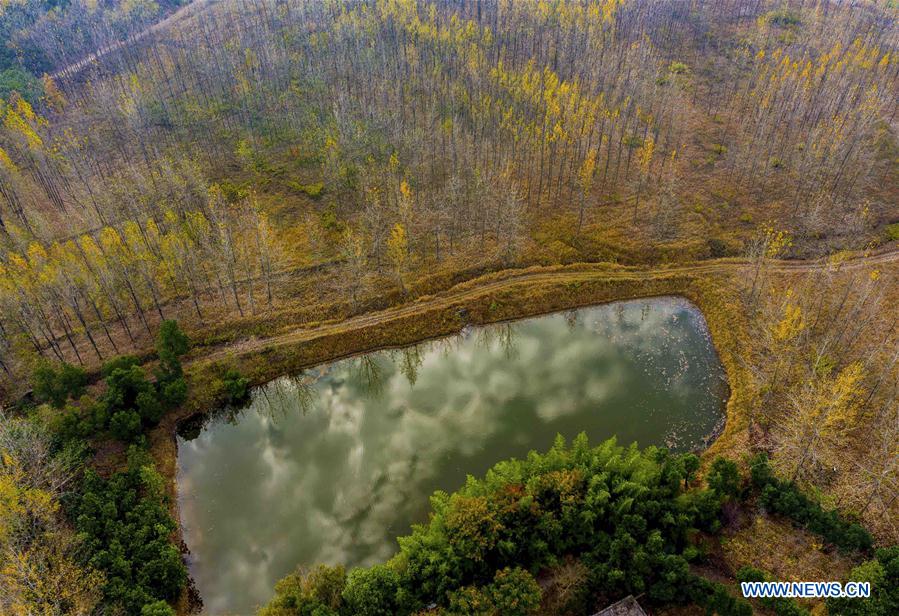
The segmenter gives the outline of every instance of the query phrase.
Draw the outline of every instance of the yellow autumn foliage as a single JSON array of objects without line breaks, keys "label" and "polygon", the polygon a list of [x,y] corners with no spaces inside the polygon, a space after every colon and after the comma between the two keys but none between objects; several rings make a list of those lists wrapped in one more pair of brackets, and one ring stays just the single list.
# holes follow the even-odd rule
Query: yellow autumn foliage
[{"label": "yellow autumn foliage", "polygon": [[796,338],[803,330],[805,326],[801,307],[795,304],[788,303],[784,306],[782,318],[774,325],[772,332],[772,337],[779,342],[788,342]]},{"label": "yellow autumn foliage", "polygon": [[[34,468],[35,459],[26,467],[15,451],[1,450],[0,455],[0,613],[12,616],[91,614],[100,601],[104,577],[97,571],[80,565],[77,556],[77,539],[61,521],[58,495],[50,492],[52,484],[43,475],[53,471],[51,467]],[[12,430],[1,439],[6,443],[33,438],[26,429],[24,439]],[[23,449],[39,452],[46,444],[34,446],[34,441],[24,442]],[[23,421],[0,416],[0,421],[7,422],[0,430]]]}]

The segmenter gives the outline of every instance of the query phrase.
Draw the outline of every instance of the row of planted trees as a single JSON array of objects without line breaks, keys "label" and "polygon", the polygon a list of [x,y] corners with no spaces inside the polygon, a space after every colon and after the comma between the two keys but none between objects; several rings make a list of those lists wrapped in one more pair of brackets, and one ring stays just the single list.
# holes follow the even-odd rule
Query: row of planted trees
[{"label": "row of planted trees", "polygon": [[594,181],[610,189],[634,173],[635,149],[647,141],[675,148],[680,90],[664,80],[668,67],[649,41],[629,29],[616,28],[617,2],[563,4],[540,11],[512,4],[461,17],[449,3],[425,7],[412,2],[348,3],[230,3],[205,12],[149,44],[103,56],[104,68],[86,83],[64,82],[65,93],[51,80],[45,80],[45,117],[37,116],[22,98],[5,105],[7,118],[0,144],[5,147],[4,181],[10,216],[19,218],[22,225],[38,225],[24,195],[35,193],[56,213],[73,209],[89,220],[116,218],[102,195],[109,181],[137,174],[151,185],[174,180],[163,176],[165,156],[187,152],[207,157],[216,166],[234,150],[234,137],[248,136],[254,143],[303,139],[316,151],[331,142],[345,158],[373,156],[386,164],[377,142],[400,151],[418,183],[443,184],[451,177],[466,178],[463,170],[478,169],[488,178],[510,175],[530,208],[555,203],[579,190],[589,191]]},{"label": "row of planted trees", "polygon": [[99,49],[107,48],[121,41],[138,35],[145,28],[182,4],[181,0],[142,1],[123,3],[98,3],[82,0],[59,2],[52,0],[21,0],[5,4],[0,14],[0,37],[4,42],[0,54],[0,71],[21,67],[32,74],[53,73],[68,66],[76,65]]},{"label": "row of planted trees", "polygon": [[[885,270],[854,267],[837,255],[820,271],[787,278],[762,263],[746,293],[752,317],[752,339],[745,360],[751,376],[750,391],[754,392],[751,433],[758,444],[773,452],[773,465],[789,480],[825,489],[834,504],[860,517],[882,537],[895,539],[899,534],[895,519],[899,501],[899,350],[894,310],[889,309],[896,286],[895,274]],[[757,250],[760,263],[784,251],[790,240],[787,234],[770,231],[761,239]]]},{"label": "row of planted trees", "polygon": [[[435,2],[384,0],[345,3],[254,0],[219,3],[99,56],[94,64],[43,82],[43,96],[35,102],[14,94],[0,104],[0,243],[4,244],[5,338],[55,356],[106,355],[130,343],[150,319],[165,317],[169,298],[180,297],[201,320],[212,297],[242,314],[276,295],[275,228],[254,203],[225,207],[207,189],[211,176],[231,175],[238,163],[255,180],[328,198],[323,223],[322,252],[347,264],[342,284],[354,301],[372,272],[389,269],[400,287],[412,266],[466,253],[513,263],[531,224],[563,211],[576,213],[578,235],[592,223],[606,224],[603,205],[632,199],[628,235],[669,241],[688,212],[684,193],[698,179],[717,178],[734,191],[787,186],[811,237],[849,228],[847,211],[871,221],[876,213],[858,200],[859,191],[871,188],[885,167],[883,128],[895,112],[898,57],[879,8],[852,9],[831,3],[707,2]],[[304,186],[281,177],[273,159],[288,150],[322,181]],[[698,162],[693,129],[711,122],[721,137],[711,168]],[[294,242],[284,261],[305,262],[304,242]],[[685,35],[675,35],[669,22],[684,26]]]},{"label": "row of planted trees", "polygon": [[383,147],[401,150],[414,180],[432,185],[474,167],[490,178],[509,173],[529,208],[556,205],[596,186],[606,195],[663,174],[670,153],[683,146],[690,117],[687,100],[701,88],[685,64],[671,61],[676,49],[663,25],[667,18],[697,20],[711,38],[746,15],[759,15],[759,24],[722,70],[732,76],[723,92],[708,90],[734,113],[729,124],[731,177],[753,181],[779,168],[844,197],[869,177],[875,126],[895,114],[894,93],[899,64],[886,32],[869,9],[855,17],[834,6],[827,11],[765,12],[766,3],[738,3],[726,10],[701,2],[685,17],[675,3],[591,3],[456,5],[390,1],[342,4],[235,2],[201,12],[165,34],[151,33],[146,42],[106,54],[90,80],[64,82],[65,93],[49,79],[45,84],[45,118],[37,116],[19,100],[6,105],[4,190],[10,213],[29,225],[21,193],[36,192],[59,212],[73,206],[92,219],[114,216],[95,182],[137,174],[150,185],[175,181],[164,173],[166,157],[194,153],[217,165],[234,150],[235,140],[247,136],[255,143],[306,141],[303,145],[327,157],[326,143],[336,143],[342,156],[371,155],[384,164]]},{"label": "row of planted trees", "polygon": [[277,238],[266,217],[249,198],[230,203],[215,186],[203,211],[165,212],[160,219],[133,220],[46,245],[18,232],[0,264],[0,303],[4,307],[0,324],[6,345],[24,344],[38,354],[59,360],[102,360],[132,346],[141,331],[151,332],[151,323],[166,319],[174,299],[188,302],[200,322],[205,318],[203,304],[213,300],[244,314],[272,305],[273,281],[280,252]]},{"label": "row of planted trees", "polygon": [[[67,109],[50,128],[64,158],[92,157],[79,165],[91,176],[90,164],[108,175],[110,155],[121,165],[153,168],[168,150],[200,152],[216,165],[233,151],[236,138],[247,137],[256,144],[299,141],[317,154],[329,155],[327,143],[336,143],[343,157],[369,156],[386,165],[383,148],[400,150],[414,180],[434,185],[473,167],[492,177],[509,172],[528,207],[553,207],[597,186],[607,195],[663,176],[672,151],[684,146],[687,125],[695,119],[688,100],[701,109],[703,64],[712,56],[725,83],[707,91],[725,121],[728,180],[752,186],[782,169],[798,181],[821,186],[824,195],[852,196],[871,179],[878,125],[895,114],[894,93],[899,63],[880,15],[873,7],[853,12],[821,3],[815,11],[799,6],[774,11],[767,3],[696,3],[686,15],[677,2],[650,3],[464,4],[419,5],[413,2],[273,3],[256,2],[229,3],[200,13],[165,35],[153,34],[149,43],[106,56],[91,81],[66,84]],[[759,17],[733,54],[705,46],[748,17]],[[670,18],[700,29],[699,41],[676,44],[664,26]],[[689,65],[671,61],[702,43],[694,76]],[[63,138],[67,128],[84,141]]]},{"label": "row of planted trees", "polygon": [[[824,33],[831,46],[816,49],[781,47],[759,49],[750,65],[749,76],[732,97],[734,106],[740,110],[742,120],[736,128],[738,148],[731,154],[736,180],[764,188],[766,179],[780,170],[788,170],[796,180],[795,190],[789,197],[795,213],[804,214],[822,199],[851,200],[859,187],[867,186],[878,169],[878,151],[884,125],[895,117],[896,80],[899,68],[895,49],[878,40],[875,30],[846,42],[833,32]],[[769,17],[765,28],[776,28],[770,23],[773,17]],[[828,30],[837,26],[829,23]]]}]

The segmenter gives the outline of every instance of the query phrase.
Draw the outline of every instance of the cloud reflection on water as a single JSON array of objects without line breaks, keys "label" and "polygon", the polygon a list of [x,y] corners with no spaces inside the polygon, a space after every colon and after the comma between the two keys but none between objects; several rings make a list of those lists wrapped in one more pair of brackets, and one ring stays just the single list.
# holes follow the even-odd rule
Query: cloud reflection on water
[{"label": "cloud reflection on water", "polygon": [[695,444],[714,426],[723,408],[722,373],[699,311],[683,300],[667,298],[618,303],[476,330],[409,349],[380,352],[277,380],[255,391],[251,404],[234,423],[214,419],[194,441],[179,440],[179,502],[185,538],[192,551],[191,569],[209,613],[246,612],[270,596],[274,582],[300,564],[368,565],[389,558],[395,550],[395,536],[408,533],[410,524],[426,520],[427,497],[434,489],[456,489],[468,473],[481,474],[497,460],[548,447],[557,431],[569,437],[584,429],[594,442],[617,433],[621,441],[661,444],[674,427],[683,432],[686,445]]}]

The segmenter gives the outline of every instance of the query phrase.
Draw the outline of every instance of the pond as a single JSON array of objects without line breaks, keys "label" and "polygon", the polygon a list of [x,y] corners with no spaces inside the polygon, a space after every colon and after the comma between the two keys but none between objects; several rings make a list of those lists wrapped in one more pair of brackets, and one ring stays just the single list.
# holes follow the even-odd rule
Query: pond
[{"label": "pond", "polygon": [[191,551],[189,566],[208,613],[249,613],[272,596],[274,583],[299,565],[342,564],[349,567],[386,561],[397,549],[395,537],[409,533],[412,524],[427,521],[428,497],[435,490],[455,491],[469,474],[481,475],[499,460],[550,447],[557,433],[569,440],[584,430],[593,444],[615,435],[619,442],[664,445],[679,451],[702,448],[723,422],[728,386],[702,314],[685,299],[667,297],[613,303],[509,323],[463,330],[460,334],[402,349],[381,351],[340,361],[281,378],[254,390],[247,408],[214,414],[191,440],[178,436],[178,498],[184,538]]}]

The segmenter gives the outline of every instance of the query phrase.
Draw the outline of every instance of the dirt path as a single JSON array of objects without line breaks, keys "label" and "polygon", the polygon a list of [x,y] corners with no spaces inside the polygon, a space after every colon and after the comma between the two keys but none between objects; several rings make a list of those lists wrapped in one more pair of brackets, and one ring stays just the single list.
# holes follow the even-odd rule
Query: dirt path
[{"label": "dirt path", "polygon": [[125,46],[139,42],[151,34],[168,27],[181,20],[189,17],[195,12],[221,0],[195,0],[183,6],[163,19],[151,25],[145,29],[130,36],[124,40],[113,43],[97,50],[78,61],[71,64],[49,75],[54,81],[63,78],[73,78],[84,69],[97,62],[105,56]]},{"label": "dirt path", "polygon": [[[199,357],[188,361],[187,365],[212,362],[230,357],[248,355],[264,349],[312,340],[342,331],[363,329],[421,312],[444,308],[523,285],[628,279],[653,279],[679,275],[741,274],[749,271],[751,263],[744,259],[724,259],[712,261],[653,268],[616,266],[607,264],[577,265],[562,269],[550,267],[530,268],[523,270],[506,270],[461,283],[435,295],[417,299],[405,304],[314,327],[298,327],[288,332],[269,337],[239,341],[214,348]],[[899,262],[899,248],[875,253],[851,255],[839,265],[842,271],[876,267]],[[777,273],[800,273],[817,271],[829,266],[828,258],[810,261],[774,261],[768,270]]]}]

